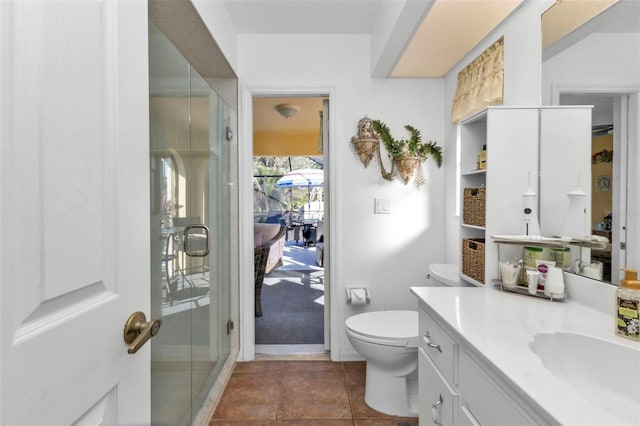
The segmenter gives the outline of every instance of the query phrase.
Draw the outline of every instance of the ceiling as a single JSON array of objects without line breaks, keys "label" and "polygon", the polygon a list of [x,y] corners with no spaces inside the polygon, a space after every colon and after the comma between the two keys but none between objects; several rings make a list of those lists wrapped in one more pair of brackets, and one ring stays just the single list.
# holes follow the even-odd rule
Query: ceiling
[{"label": "ceiling", "polygon": [[[426,16],[412,38],[403,42],[404,52],[394,52],[400,57],[391,76],[402,77],[441,77],[524,0],[423,0],[428,5]],[[373,32],[377,14],[382,4],[401,0],[223,0],[238,33],[243,34],[369,34]]]},{"label": "ceiling", "polygon": [[522,0],[436,0],[433,4],[401,56],[391,74],[392,77],[442,77],[453,67],[501,22],[521,4]]},{"label": "ceiling", "polygon": [[[409,39],[405,41],[401,52],[396,52],[397,59],[389,77],[441,77],[449,71],[491,31],[521,4],[522,0],[423,0],[430,5]],[[371,34],[377,14],[387,2],[397,2],[402,0],[223,0],[238,33],[249,34]],[[545,46],[555,45],[556,52],[567,47],[557,41],[579,32],[575,30],[619,0],[560,0],[542,16]],[[256,130],[280,122],[284,126],[294,127],[303,126],[300,122],[305,118],[306,126],[317,127],[319,107],[302,106],[300,113],[288,119],[277,118],[278,122],[265,119],[277,113],[272,108],[284,99],[265,99],[256,100],[254,116]],[[627,9],[620,17],[609,21],[626,21],[637,28],[637,17]],[[626,31],[627,25],[608,25],[610,31]],[[628,0],[624,6],[636,9],[640,1]],[[289,99],[293,103],[312,102],[304,99],[293,101]]]},{"label": "ceiling", "polygon": [[[319,132],[320,122],[319,112],[322,111],[322,97],[257,97],[253,99],[253,121],[254,131],[274,132],[286,130],[287,131],[303,132],[311,130]],[[284,103],[290,103],[299,106],[300,110],[294,115],[288,118],[283,117],[276,111],[275,106]]]},{"label": "ceiling", "polygon": [[379,7],[386,0],[223,0],[238,33],[267,34],[368,34],[372,32],[374,19]]},{"label": "ceiling", "polygon": [[[390,72],[390,77],[442,77],[500,23],[521,4],[523,0],[420,0],[427,6],[425,15],[414,21],[418,24],[401,45],[401,51],[396,52],[395,68]],[[416,0],[223,0],[238,34],[369,34],[373,32],[377,14],[385,4]],[[555,4],[542,17],[544,47],[554,44],[619,0],[557,0]],[[624,25],[610,26],[609,31],[627,31],[629,25],[637,25],[637,14],[627,12],[626,17],[620,16]],[[625,6],[637,10],[639,0],[624,0]]]}]

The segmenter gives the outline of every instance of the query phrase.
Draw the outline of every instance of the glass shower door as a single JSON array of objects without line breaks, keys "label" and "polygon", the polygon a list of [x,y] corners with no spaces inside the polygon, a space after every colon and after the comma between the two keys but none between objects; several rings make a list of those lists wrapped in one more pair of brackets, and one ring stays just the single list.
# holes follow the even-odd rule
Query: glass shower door
[{"label": "glass shower door", "polygon": [[230,151],[224,137],[230,114],[229,109],[210,86],[190,65],[163,34],[150,24],[150,88],[151,234],[151,305],[152,317],[163,319],[161,331],[151,343],[152,377],[151,400],[151,416],[153,424],[177,425],[190,424],[200,408],[229,352],[230,345],[226,327],[229,316],[230,295],[229,284],[230,203],[228,177]]}]

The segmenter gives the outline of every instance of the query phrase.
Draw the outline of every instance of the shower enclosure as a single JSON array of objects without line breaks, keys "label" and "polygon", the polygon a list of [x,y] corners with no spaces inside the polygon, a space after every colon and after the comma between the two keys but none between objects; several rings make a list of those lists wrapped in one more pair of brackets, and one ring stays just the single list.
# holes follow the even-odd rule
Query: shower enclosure
[{"label": "shower enclosure", "polygon": [[236,113],[196,71],[163,33],[150,21],[149,26],[151,212],[151,286],[150,290],[152,317],[163,319],[160,333],[151,342],[151,412],[152,424],[180,425],[191,424],[208,395],[230,352],[230,291],[232,276],[230,243],[238,240],[232,233],[233,225],[231,212],[234,196],[232,158],[237,155],[231,138],[236,125]]}]

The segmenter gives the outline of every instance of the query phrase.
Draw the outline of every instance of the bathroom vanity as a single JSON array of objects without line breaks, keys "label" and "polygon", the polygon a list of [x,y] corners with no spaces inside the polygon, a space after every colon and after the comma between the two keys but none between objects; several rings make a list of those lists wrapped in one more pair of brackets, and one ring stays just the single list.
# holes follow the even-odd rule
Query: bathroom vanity
[{"label": "bathroom vanity", "polygon": [[438,287],[412,287],[411,292],[418,298],[420,343],[419,356],[419,389],[420,425],[511,425],[613,425],[640,424],[640,344],[614,335],[613,302],[610,316],[571,300],[564,303],[556,303],[483,288],[465,287],[448,288]]}]

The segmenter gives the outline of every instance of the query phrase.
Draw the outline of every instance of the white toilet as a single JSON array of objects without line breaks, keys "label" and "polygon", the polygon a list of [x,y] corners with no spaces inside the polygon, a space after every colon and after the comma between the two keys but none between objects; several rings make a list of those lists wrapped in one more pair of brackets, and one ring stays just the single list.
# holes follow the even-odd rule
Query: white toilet
[{"label": "white toilet", "polygon": [[451,287],[464,286],[459,277],[459,272],[458,265],[452,264],[429,264],[429,273],[428,277],[430,281],[433,281],[432,285],[439,286],[447,286]]},{"label": "white toilet", "polygon": [[345,321],[347,335],[355,350],[366,359],[366,372],[365,401],[371,408],[390,415],[409,417],[418,416],[418,311],[375,311],[352,316]]}]

